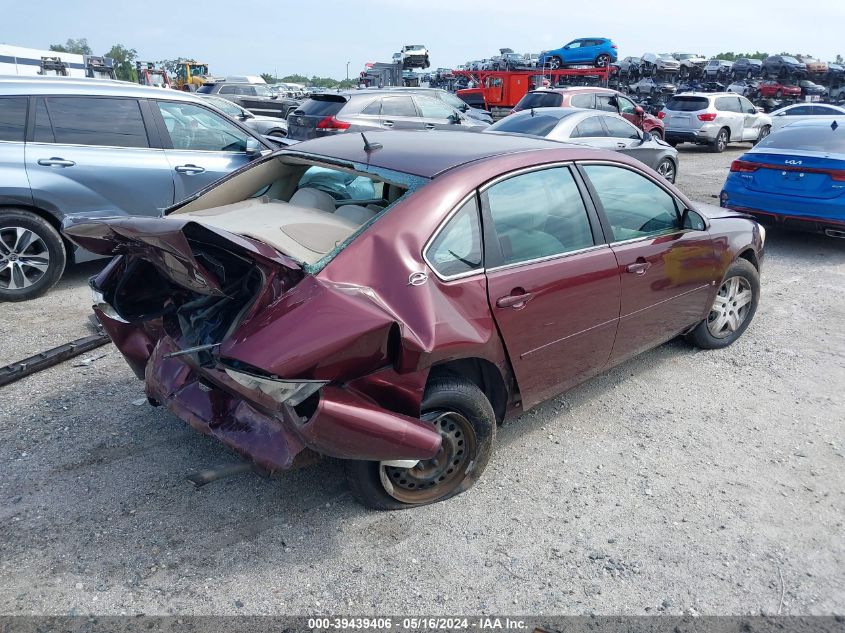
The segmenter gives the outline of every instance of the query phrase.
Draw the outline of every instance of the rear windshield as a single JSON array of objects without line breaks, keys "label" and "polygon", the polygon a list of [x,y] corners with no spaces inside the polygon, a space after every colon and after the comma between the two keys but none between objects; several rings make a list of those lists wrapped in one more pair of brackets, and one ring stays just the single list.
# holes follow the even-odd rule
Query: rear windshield
[{"label": "rear windshield", "polygon": [[679,97],[672,97],[666,105],[666,109],[672,111],[691,112],[706,109],[709,103],[708,99],[704,97],[677,96]]},{"label": "rear windshield", "polygon": [[543,115],[527,116],[518,116],[508,117],[487,128],[491,131],[507,132],[541,136],[546,136],[558,123],[561,119],[557,117]]},{"label": "rear windshield", "polygon": [[296,114],[316,116],[329,116],[337,114],[343,107],[346,103],[346,99],[342,97],[330,95],[320,96],[319,94],[304,102],[301,106],[296,109]]},{"label": "rear windshield", "polygon": [[515,109],[516,111],[525,110],[530,108],[549,107],[557,107],[561,105],[563,98],[560,94],[552,92],[533,92],[527,94],[520,100]]},{"label": "rear windshield", "polygon": [[770,135],[757,144],[758,148],[790,150],[798,150],[845,154],[845,116],[843,116],[842,125],[838,125],[835,130],[830,125],[812,126],[786,127]]},{"label": "rear windshield", "polygon": [[212,93],[214,88],[214,84],[204,84],[198,88],[196,92],[199,93],[209,94]]}]

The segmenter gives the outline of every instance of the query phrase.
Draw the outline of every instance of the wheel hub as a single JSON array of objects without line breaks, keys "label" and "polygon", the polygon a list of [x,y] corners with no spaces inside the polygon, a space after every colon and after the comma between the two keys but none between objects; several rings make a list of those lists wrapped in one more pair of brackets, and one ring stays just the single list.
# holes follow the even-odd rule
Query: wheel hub
[{"label": "wheel hub", "polygon": [[17,226],[1,226],[0,231],[0,290],[17,290],[29,287],[38,282],[48,271],[50,260],[50,253],[43,239],[32,230]]},{"label": "wheel hub", "polygon": [[726,338],[738,330],[746,319],[752,304],[753,295],[750,284],[745,278],[736,276],[726,280],[721,286],[708,316],[707,325],[710,334],[717,338]]},{"label": "wheel hub", "polygon": [[463,480],[471,464],[476,447],[475,432],[470,422],[461,414],[454,412],[438,412],[422,416],[424,420],[431,422],[440,433],[442,440],[440,449],[434,457],[418,462],[412,469],[381,465],[381,478],[386,491],[397,500],[408,503],[424,503],[442,496],[456,488]]}]

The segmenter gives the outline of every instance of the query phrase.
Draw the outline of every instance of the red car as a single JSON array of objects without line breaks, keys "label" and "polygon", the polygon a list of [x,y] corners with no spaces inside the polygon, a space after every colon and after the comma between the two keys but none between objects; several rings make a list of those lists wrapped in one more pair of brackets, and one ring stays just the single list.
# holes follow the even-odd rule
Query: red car
[{"label": "red car", "polygon": [[777,81],[764,81],[759,84],[758,90],[760,97],[770,98],[797,97],[801,97],[801,87],[794,85],[785,85]]},{"label": "red car", "polygon": [[552,88],[533,91],[526,94],[511,111],[515,112],[531,108],[548,107],[574,107],[600,110],[617,113],[642,130],[662,139],[664,138],[664,125],[662,121],[653,115],[646,113],[642,107],[637,105],[626,96],[617,91],[605,88],[589,87],[574,87],[570,88]]},{"label": "red car", "polygon": [[65,225],[66,236],[89,250],[117,256],[92,281],[96,314],[138,377],[144,380],[150,403],[164,406],[199,431],[210,434],[268,471],[292,469],[320,455],[343,459],[352,489],[365,504],[385,510],[441,501],[468,489],[481,475],[491,454],[498,424],[643,351],[683,334],[701,348],[721,348],[734,342],[749,325],[758,306],[764,231],[744,214],[693,202],[642,163],[614,152],[509,135],[392,131],[317,139],[262,157],[167,211],[165,217],[78,219]]}]

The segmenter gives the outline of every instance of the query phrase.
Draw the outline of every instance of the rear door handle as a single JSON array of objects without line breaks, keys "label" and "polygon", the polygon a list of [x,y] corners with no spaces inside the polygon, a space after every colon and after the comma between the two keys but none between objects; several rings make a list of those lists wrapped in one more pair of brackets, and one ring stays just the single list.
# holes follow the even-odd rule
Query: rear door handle
[{"label": "rear door handle", "polygon": [[627,272],[639,275],[643,275],[650,268],[652,264],[649,262],[643,260],[630,264],[626,268]]},{"label": "rear door handle", "polygon": [[205,168],[196,165],[190,164],[186,164],[175,167],[175,171],[179,173],[190,174],[188,175],[202,173],[205,171]]},{"label": "rear door handle", "polygon": [[395,122],[387,120],[385,121],[382,122],[382,123],[384,127],[393,127]]},{"label": "rear door handle", "polygon": [[435,129],[435,125],[430,123],[426,123],[425,125],[425,129],[430,130],[431,130]]},{"label": "rear door handle", "polygon": [[68,160],[58,157],[52,157],[48,159],[40,159],[37,161],[38,165],[44,166],[55,167],[70,167],[75,165],[75,161]]},{"label": "rear door handle", "polygon": [[496,305],[501,308],[508,308],[521,309],[529,301],[533,298],[533,294],[529,292],[526,292],[521,294],[507,295],[496,300]]}]

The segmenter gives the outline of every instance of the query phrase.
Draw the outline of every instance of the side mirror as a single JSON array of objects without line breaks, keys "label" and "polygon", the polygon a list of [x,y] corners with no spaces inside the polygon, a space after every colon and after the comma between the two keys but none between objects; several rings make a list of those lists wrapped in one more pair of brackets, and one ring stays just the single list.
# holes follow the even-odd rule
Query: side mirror
[{"label": "side mirror", "polygon": [[453,114],[449,116],[449,119],[450,123],[455,124],[460,124],[462,120],[461,115],[456,112],[453,113]]},{"label": "side mirror", "polygon": [[642,142],[645,143],[653,140],[653,135],[649,132],[643,132],[642,137]]},{"label": "side mirror", "polygon": [[635,113],[640,116],[644,116],[645,112],[645,110],[640,106],[636,106],[635,109]]},{"label": "side mirror", "polygon": [[263,148],[259,142],[254,137],[249,137],[246,141],[245,151],[246,155],[250,158],[254,158],[260,155]]}]

